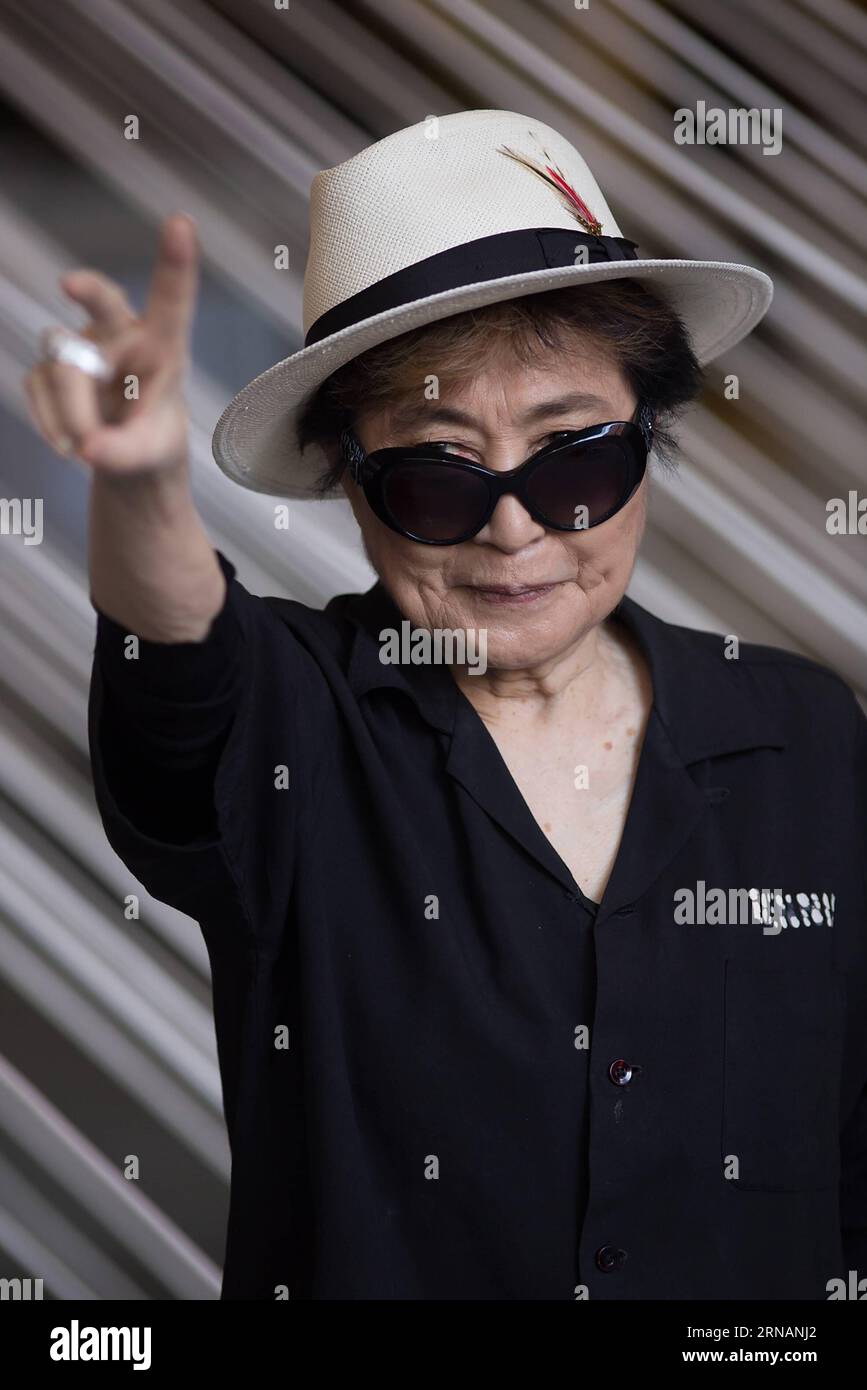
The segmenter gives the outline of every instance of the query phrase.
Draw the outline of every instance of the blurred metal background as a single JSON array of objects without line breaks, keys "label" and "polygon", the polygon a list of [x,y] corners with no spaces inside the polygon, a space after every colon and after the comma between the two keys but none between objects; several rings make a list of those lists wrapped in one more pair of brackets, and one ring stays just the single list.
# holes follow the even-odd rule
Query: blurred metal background
[{"label": "blurred metal background", "polygon": [[[0,485],[3,497],[43,499],[43,543],[0,534],[0,1277],[42,1277],[46,1298],[212,1298],[218,1295],[228,1173],[205,951],[194,922],[144,894],[140,922],[123,919],[123,895],[140,890],[106,844],[96,815],[88,771],[85,710],[94,632],[86,575],[86,473],[44,447],[29,425],[21,384],[43,325],[80,320],[56,284],[63,270],[91,264],[118,278],[141,305],[161,217],[183,208],[197,218],[205,259],[191,386],[196,495],[214,543],[231,556],[246,587],[314,603],[373,582],[344,503],[293,503],[290,532],[274,531],[272,501],[228,483],[210,459],[210,433],[225,402],[254,375],[299,346],[308,190],[312,175],[389,132],[433,114],[486,106],[517,110],[561,128],[587,156],[624,231],[648,254],[744,260],[775,278],[776,302],[759,332],[712,367],[708,391],[682,431],[684,459],[677,477],[657,475],[650,526],[631,593],[665,618],[800,650],[835,667],[863,697],[867,689],[867,547],[864,536],[827,534],[827,500],[867,492],[865,437],[867,258],[867,15],[848,0],[591,0],[586,10],[569,0],[296,0],[281,9],[271,0],[1,0],[2,189],[0,199]],[[710,106],[782,108],[783,152],[769,158],[756,146],[676,146],[672,112],[702,100]],[[274,270],[274,246],[289,246],[289,271]],[[139,116],[140,140],[122,138],[126,115]],[[737,373],[740,399],[725,399],[725,374]],[[127,1155],[140,1160],[140,1180],[123,1177]]]}]

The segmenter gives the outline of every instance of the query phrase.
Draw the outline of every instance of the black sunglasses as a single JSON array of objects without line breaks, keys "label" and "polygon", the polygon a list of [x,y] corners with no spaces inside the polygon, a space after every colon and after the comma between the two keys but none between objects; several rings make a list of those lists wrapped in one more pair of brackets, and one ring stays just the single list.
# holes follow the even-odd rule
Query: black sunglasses
[{"label": "black sunglasses", "polygon": [[455,545],[472,538],[488,523],[501,496],[514,493],[534,519],[551,530],[574,531],[595,527],[610,519],[628,503],[643,479],[653,434],[653,416],[649,407],[639,402],[632,419],[593,425],[578,431],[565,431],[514,469],[499,472],[446,452],[436,444],[386,448],[367,454],[353,432],[346,428],[340,435],[341,454],[354,481],[363,488],[367,501],[378,518],[401,536],[424,544]]}]

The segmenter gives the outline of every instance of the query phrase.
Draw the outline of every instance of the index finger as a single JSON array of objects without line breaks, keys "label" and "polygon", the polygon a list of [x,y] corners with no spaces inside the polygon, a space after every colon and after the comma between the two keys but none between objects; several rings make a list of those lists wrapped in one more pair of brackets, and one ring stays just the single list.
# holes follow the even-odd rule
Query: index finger
[{"label": "index finger", "polygon": [[162,225],[158,256],[153,275],[143,318],[167,347],[183,347],[188,339],[194,313],[198,283],[198,241],[195,224],[188,215],[181,213],[168,218]]}]

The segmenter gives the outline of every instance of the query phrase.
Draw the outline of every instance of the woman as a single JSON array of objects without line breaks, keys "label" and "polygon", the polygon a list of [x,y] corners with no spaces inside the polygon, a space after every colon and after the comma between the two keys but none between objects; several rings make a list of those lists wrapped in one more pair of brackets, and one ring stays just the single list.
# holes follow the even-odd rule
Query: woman
[{"label": "woman", "polygon": [[[625,595],[643,530],[648,496],[647,456],[701,385],[701,365],[745,335],[769,306],[769,281],[749,267],[643,260],[617,227],[585,162],[557,132],[511,112],[466,112],[399,132],[314,181],[305,304],[306,347],[244,388],[222,417],[213,440],[217,463],[241,485],[287,497],[348,496],[379,582],[324,608],[250,594],[209,541],[190,498],[181,379],[196,286],[194,233],[182,217],[167,222],[147,311],[136,320],[117,286],[90,271],[66,278],[66,289],[92,316],[85,338],[54,338],[29,387],[44,433],[92,466],[90,593],[99,616],[88,725],[98,803],[110,842],[147,890],[198,920],[208,946],[233,1175],[223,1297],[429,1299],[827,1298],[853,1268],[867,1273],[867,898],[864,891],[866,724],[852,693],[831,671],[796,655],[666,624]],[[131,406],[117,384],[134,375],[142,388]]]}]

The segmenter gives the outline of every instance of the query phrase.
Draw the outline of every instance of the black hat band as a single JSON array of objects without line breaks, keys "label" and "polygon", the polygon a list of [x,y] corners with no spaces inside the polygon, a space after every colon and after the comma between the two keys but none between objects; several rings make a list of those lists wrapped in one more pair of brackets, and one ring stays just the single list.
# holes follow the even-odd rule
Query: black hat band
[{"label": "black hat band", "polygon": [[387,276],[346,299],[317,318],[305,335],[305,347],[384,312],[401,307],[429,296],[481,282],[553,268],[592,263],[638,259],[636,243],[624,238],[555,228],[549,229],[523,229],[480,238],[443,251]]}]

